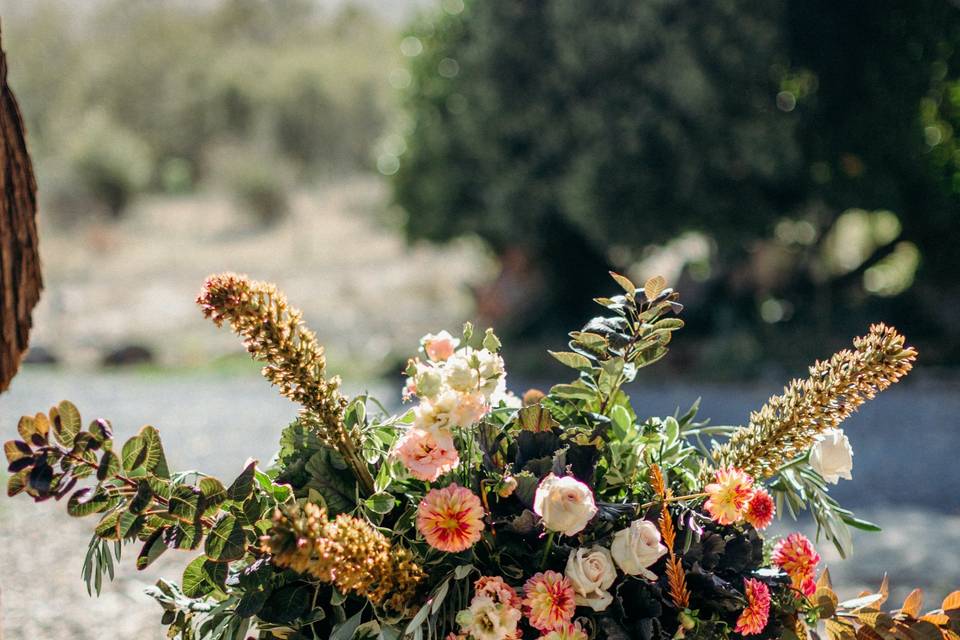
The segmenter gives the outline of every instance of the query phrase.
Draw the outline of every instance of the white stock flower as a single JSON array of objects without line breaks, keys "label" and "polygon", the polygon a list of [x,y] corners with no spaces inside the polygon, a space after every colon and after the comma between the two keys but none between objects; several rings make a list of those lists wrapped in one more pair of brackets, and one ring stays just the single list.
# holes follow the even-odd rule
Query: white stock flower
[{"label": "white stock flower", "polygon": [[593,494],[589,487],[571,476],[561,478],[551,473],[541,481],[536,491],[534,501],[534,512],[543,519],[544,526],[549,530],[572,536],[582,531],[597,512]]},{"label": "white stock flower", "polygon": [[647,568],[651,566],[661,557],[667,553],[667,547],[661,543],[660,532],[652,522],[640,519],[633,521],[629,527],[615,533],[611,548],[611,553],[618,566],[628,575],[640,575],[649,580],[656,580],[656,575]]},{"label": "white stock flower", "polygon": [[444,366],[445,381],[453,389],[463,392],[471,392],[479,390],[479,374],[473,350],[468,347],[456,353],[447,360]]},{"label": "white stock flower", "polygon": [[502,604],[498,604],[494,599],[488,596],[475,596],[468,609],[461,611],[456,618],[457,623],[461,626],[461,630],[475,640],[503,640],[513,637],[517,630],[517,626],[522,614],[519,609]]},{"label": "white stock flower", "polygon": [[443,384],[443,378],[440,370],[433,366],[422,363],[418,363],[416,369],[416,373],[413,379],[416,394],[422,398],[434,398],[441,391]]},{"label": "white stock flower", "polygon": [[609,606],[613,599],[609,590],[616,578],[617,573],[610,551],[602,546],[595,546],[590,548],[580,548],[571,552],[566,565],[565,574],[570,580],[575,592],[575,600],[577,605],[590,607],[597,612],[603,611]]},{"label": "white stock flower", "polygon": [[838,484],[840,478],[852,480],[853,451],[849,441],[842,429],[828,429],[819,436],[818,440],[811,448],[809,459],[810,466],[822,476],[825,480],[834,484]]},{"label": "white stock flower", "polygon": [[502,358],[499,354],[485,349],[475,352],[479,360],[479,364],[480,390],[489,398],[496,392],[501,383],[505,385],[505,366]]},{"label": "white stock flower", "polygon": [[478,422],[488,410],[489,406],[482,394],[476,393],[459,393],[449,388],[441,391],[434,399],[423,399],[418,407],[414,408],[414,427],[426,430],[448,430],[456,427],[469,428]]}]

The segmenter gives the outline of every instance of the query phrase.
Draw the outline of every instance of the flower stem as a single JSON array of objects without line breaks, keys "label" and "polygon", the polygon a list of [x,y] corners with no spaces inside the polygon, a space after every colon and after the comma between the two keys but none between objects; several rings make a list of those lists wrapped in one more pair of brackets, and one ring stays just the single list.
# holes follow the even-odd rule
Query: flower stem
[{"label": "flower stem", "polygon": [[546,563],[553,544],[556,532],[550,531],[548,535],[547,540],[541,560],[540,567],[542,570],[546,565]]}]

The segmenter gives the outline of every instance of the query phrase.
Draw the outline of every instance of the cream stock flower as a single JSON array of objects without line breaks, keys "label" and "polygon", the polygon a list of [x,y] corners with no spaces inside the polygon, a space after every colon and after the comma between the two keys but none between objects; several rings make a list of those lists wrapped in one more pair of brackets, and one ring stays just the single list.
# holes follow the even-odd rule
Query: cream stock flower
[{"label": "cream stock flower", "polygon": [[849,441],[842,429],[828,429],[821,434],[810,450],[809,465],[827,481],[837,485],[840,478],[852,480],[853,451]]},{"label": "cream stock flower", "polygon": [[468,347],[454,354],[444,363],[444,375],[446,383],[454,390],[464,392],[471,392],[478,391],[480,377],[478,369],[478,363],[472,349]]},{"label": "cream stock flower", "polygon": [[589,487],[571,476],[561,478],[551,473],[541,481],[536,491],[534,501],[534,512],[542,518],[544,525],[547,529],[571,536],[581,532],[597,512],[593,494]]},{"label": "cream stock flower", "polygon": [[633,521],[628,528],[618,531],[614,536],[611,548],[611,553],[618,566],[628,575],[639,575],[649,580],[656,580],[657,576],[647,568],[657,562],[668,551],[666,546],[661,543],[661,535],[656,525],[649,521],[640,519]]},{"label": "cream stock flower", "polygon": [[565,574],[574,587],[576,605],[587,606],[598,612],[606,610],[614,598],[608,591],[616,579],[617,573],[609,550],[600,546],[596,546],[589,548],[580,548],[571,552],[566,565]]}]

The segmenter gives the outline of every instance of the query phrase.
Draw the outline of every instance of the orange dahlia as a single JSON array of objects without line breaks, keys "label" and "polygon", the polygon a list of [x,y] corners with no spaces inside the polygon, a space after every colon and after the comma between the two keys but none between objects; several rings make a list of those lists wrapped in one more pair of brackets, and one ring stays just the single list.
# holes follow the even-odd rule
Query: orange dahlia
[{"label": "orange dahlia", "polygon": [[760,530],[766,529],[771,523],[776,512],[775,504],[771,495],[762,487],[759,487],[754,490],[753,496],[749,503],[744,517],[755,529]]},{"label": "orange dahlia", "polygon": [[536,574],[525,583],[524,588],[525,597],[523,601],[524,608],[531,625],[541,631],[550,631],[562,628],[571,621],[575,611],[575,593],[570,579],[555,571],[547,571]]},{"label": "orange dahlia", "polygon": [[429,545],[439,550],[454,553],[463,551],[471,547],[479,541],[484,527],[483,518],[484,512],[479,498],[468,489],[453,484],[442,489],[433,489],[424,497],[418,508],[417,527]]},{"label": "orange dahlia", "polygon": [[771,556],[772,563],[785,571],[790,577],[793,586],[807,596],[812,596],[816,589],[815,579],[816,567],[820,561],[820,557],[807,537],[799,533],[793,533],[776,543]]},{"label": "orange dahlia", "polygon": [[753,496],[753,478],[748,474],[731,466],[726,466],[715,471],[715,482],[707,485],[704,490],[708,495],[705,507],[712,519],[722,525],[728,525],[738,521],[744,516],[744,512]]},{"label": "orange dahlia", "polygon": [[767,624],[771,600],[768,586],[759,580],[748,578],[744,580],[745,586],[745,593],[748,604],[741,614],[737,621],[735,631],[743,636],[759,634]]}]

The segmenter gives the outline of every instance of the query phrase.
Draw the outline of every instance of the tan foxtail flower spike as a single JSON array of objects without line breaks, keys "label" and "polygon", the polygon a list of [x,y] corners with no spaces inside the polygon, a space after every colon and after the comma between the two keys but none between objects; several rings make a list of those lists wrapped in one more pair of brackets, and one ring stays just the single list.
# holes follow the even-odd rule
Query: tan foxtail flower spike
[{"label": "tan foxtail flower spike", "polygon": [[302,507],[294,506],[275,513],[273,527],[268,535],[261,537],[261,548],[272,555],[275,564],[335,585],[343,594],[354,594],[367,599],[375,605],[403,613],[416,593],[417,586],[425,577],[423,570],[413,559],[409,551],[392,546],[389,540],[366,521],[346,514],[341,514],[330,521],[324,508],[312,503],[305,503]]},{"label": "tan foxtail flower spike", "polygon": [[[802,380],[792,380],[782,395],[771,397],[760,410],[752,413],[748,425],[737,430],[726,443],[713,449],[713,458],[717,467],[731,465],[758,478],[771,477],[784,464],[806,453],[822,431],[836,427],[866,401],[896,382],[910,371],[917,354],[913,348],[905,345],[905,339],[896,330],[881,323],[873,325],[867,335],[854,339],[854,350],[841,350],[826,361],[818,361],[810,369],[810,376]],[[701,479],[706,480],[713,472],[706,467]]]},{"label": "tan foxtail flower spike", "polygon": [[361,456],[358,435],[349,433],[344,424],[343,416],[347,401],[339,391],[340,377],[325,378],[325,352],[313,333],[303,325],[301,311],[288,305],[286,298],[273,284],[253,281],[239,274],[226,273],[209,276],[197,300],[206,316],[220,327],[226,319],[237,334],[241,336],[248,351],[255,360],[266,363],[261,372],[285,396],[303,406],[300,419],[312,429],[323,443],[339,452],[351,468],[364,495],[373,494],[374,482],[368,466]]}]

